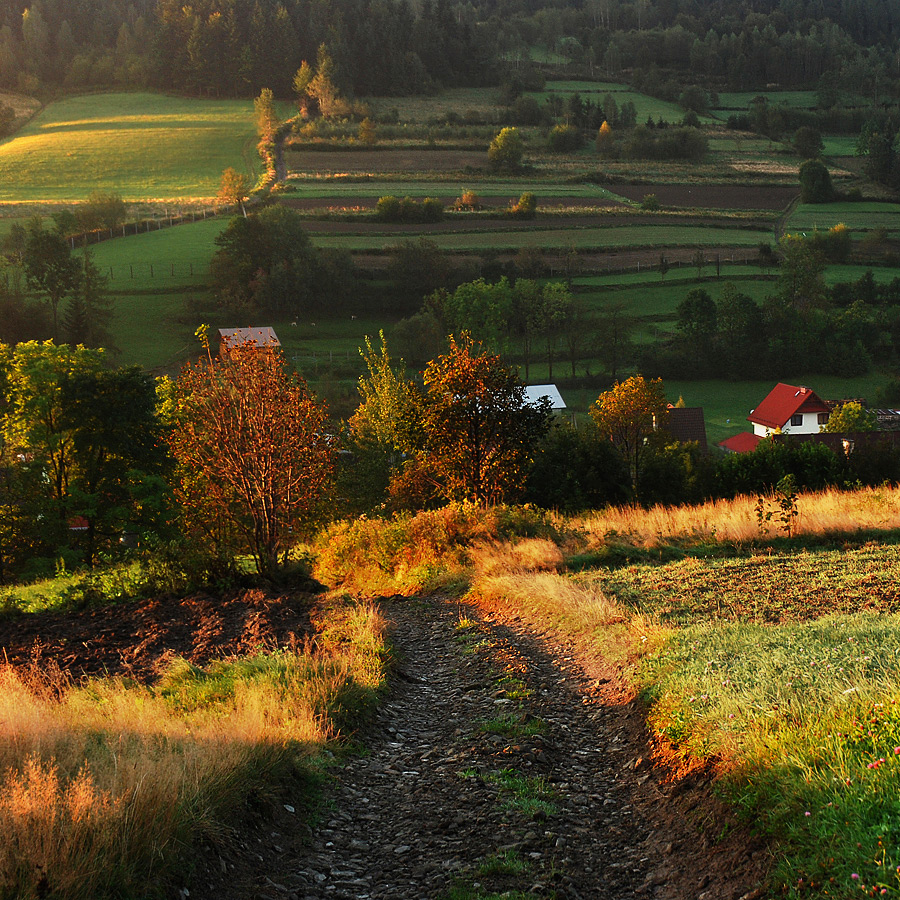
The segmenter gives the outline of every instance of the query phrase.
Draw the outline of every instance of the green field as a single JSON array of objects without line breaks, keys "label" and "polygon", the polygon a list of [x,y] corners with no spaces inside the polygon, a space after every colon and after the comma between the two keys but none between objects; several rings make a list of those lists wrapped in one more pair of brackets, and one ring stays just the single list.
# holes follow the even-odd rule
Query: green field
[{"label": "green field", "polygon": [[[619,106],[628,100],[635,104],[638,124],[642,124],[651,116],[655,121],[662,118],[671,123],[678,123],[683,119],[686,111],[675,103],[663,100],[641,93],[622,85],[598,85],[596,91],[589,90],[590,82],[577,81],[548,82],[543,91],[527,92],[527,96],[533,97],[542,103],[551,97],[567,96],[574,93],[591,94],[589,98],[594,102],[601,102],[604,93],[611,93]],[[714,116],[700,116],[701,121],[710,122],[716,121]]]},{"label": "green field", "polygon": [[[228,224],[228,217],[217,217],[145,233],[118,238],[92,246],[91,251],[94,261],[110,279],[110,287],[114,292],[121,284],[131,288],[153,289],[195,285],[198,278],[208,275],[209,261],[215,249],[215,239]],[[129,266],[134,268],[133,280]]]},{"label": "green field", "polygon": [[46,202],[63,203],[84,200],[95,190],[120,193],[127,201],[214,198],[222,171],[229,165],[244,171],[258,171],[252,105],[249,101],[200,101],[146,93],[110,93],[74,97],[49,104],[17,134],[0,144],[0,202]]},{"label": "green field", "polygon": [[442,118],[449,112],[457,113],[462,116],[469,110],[487,117],[497,113],[497,88],[449,88],[433,96],[395,97],[364,98],[364,101],[375,116],[383,115],[389,110],[397,108],[400,122],[420,123]]},{"label": "green field", "polygon": [[888,283],[896,278],[900,278],[900,268],[882,267],[869,267],[861,265],[836,265],[827,267],[825,274],[825,281],[829,286],[840,282],[849,282],[856,281],[870,271],[876,283],[883,284]]},{"label": "green field", "polygon": [[777,381],[809,387],[824,399],[842,399],[846,397],[872,398],[876,390],[886,382],[886,376],[874,374],[850,378],[818,375],[776,376],[769,380],[730,382],[718,380],[696,381],[667,380],[665,384],[667,396],[674,403],[682,395],[687,406],[703,406],[710,446],[742,431],[752,431],[752,427],[745,418],[771,390]]},{"label": "green field", "polygon": [[769,104],[786,106],[799,109],[811,109],[816,107],[817,95],[815,91],[759,91],[757,92],[724,92],[719,94],[719,101],[716,109],[730,113],[736,111],[746,112],[750,104],[757,96],[765,96],[768,100]]},{"label": "green field", "polygon": [[[616,247],[644,247],[665,249],[675,247],[746,247],[772,240],[772,234],[768,231],[692,226],[645,225],[608,228],[589,228],[544,230],[539,228],[518,231],[453,234],[427,234],[428,238],[445,250],[472,251],[488,248],[496,250],[530,247],[565,249],[612,249]],[[315,235],[312,240],[319,246],[337,248],[352,251],[382,250],[410,237],[418,237],[422,235],[412,233],[408,235]]]},{"label": "green field", "polygon": [[788,230],[797,231],[826,230],[841,222],[852,230],[863,231],[880,228],[893,231],[900,229],[900,204],[894,203],[866,202],[838,202],[822,204],[800,204],[789,218],[787,225]]},{"label": "green field", "polygon": [[824,152],[824,156],[850,157],[855,156],[858,139],[854,136],[840,135],[832,135],[830,136],[823,136]]}]

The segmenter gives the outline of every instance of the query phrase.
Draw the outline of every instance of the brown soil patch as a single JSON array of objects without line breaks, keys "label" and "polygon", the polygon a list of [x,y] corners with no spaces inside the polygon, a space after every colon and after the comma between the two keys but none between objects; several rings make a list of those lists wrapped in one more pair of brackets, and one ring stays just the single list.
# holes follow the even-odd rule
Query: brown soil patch
[{"label": "brown soil patch", "polygon": [[612,192],[636,202],[641,201],[646,194],[655,194],[662,205],[686,208],[768,210],[782,210],[798,195],[798,190],[792,187],[764,186],[745,186],[730,184],[654,185],[611,185],[605,186]]},{"label": "brown soil patch", "polygon": [[18,666],[50,659],[72,676],[123,675],[150,682],[173,657],[181,657],[199,666],[213,660],[248,654],[300,642],[311,632],[309,609],[313,595],[278,595],[256,588],[235,591],[219,598],[201,592],[182,599],[165,597],[142,602],[107,606],[70,613],[30,614],[0,619],[0,645],[8,662]]},{"label": "brown soil patch", "polygon": [[453,150],[343,151],[301,151],[286,149],[285,158],[289,171],[332,175],[344,173],[369,173],[375,175],[382,173],[419,172],[448,172],[461,171],[467,167],[485,168],[487,164],[487,151]]}]

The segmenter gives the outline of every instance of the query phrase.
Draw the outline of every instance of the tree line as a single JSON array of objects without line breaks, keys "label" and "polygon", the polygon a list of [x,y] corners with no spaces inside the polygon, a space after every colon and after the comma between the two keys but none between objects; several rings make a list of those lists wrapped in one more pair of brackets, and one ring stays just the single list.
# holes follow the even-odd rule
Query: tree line
[{"label": "tree line", "polygon": [[203,0],[189,5],[173,0],[141,0],[127,5],[109,0],[5,0],[0,6],[0,86],[30,93],[61,87],[112,86],[172,89],[208,96],[253,96],[266,86],[282,97],[290,96],[293,77],[304,60],[315,61],[318,46],[327,44],[334,59],[336,84],[346,93],[387,94],[421,93],[446,84],[480,84],[493,68],[482,32],[452,10],[447,0],[427,0],[416,13],[408,2],[282,0],[278,4],[253,0]]},{"label": "tree line", "polygon": [[189,5],[173,0],[137,0],[128,4],[105,0],[5,0],[0,5],[0,86],[30,93],[59,89],[115,86],[172,89],[208,96],[253,96],[266,86],[283,98],[290,95],[293,76],[304,60],[313,61],[321,44],[327,45],[335,63],[336,83],[345,95],[425,93],[449,85],[496,83],[499,71],[520,68],[533,45],[544,45],[592,73],[622,78],[627,72],[638,89],[675,99],[686,84],[702,82],[734,90],[760,89],[771,83],[786,87],[815,87],[822,79],[878,102],[894,90],[892,74],[900,35],[900,11],[892,0],[773,0],[762,5],[748,0],[722,0],[714,4],[697,4],[695,0],[625,1],[591,0],[577,7],[541,6],[519,0],[482,0],[465,3],[431,0],[415,5],[403,0],[283,0],[274,4],[255,0],[203,0]]}]

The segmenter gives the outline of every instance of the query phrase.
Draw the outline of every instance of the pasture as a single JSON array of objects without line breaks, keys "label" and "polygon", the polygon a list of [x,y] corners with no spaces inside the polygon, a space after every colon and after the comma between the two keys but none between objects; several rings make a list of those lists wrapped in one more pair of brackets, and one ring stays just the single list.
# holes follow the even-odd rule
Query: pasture
[{"label": "pasture", "polygon": [[841,222],[853,231],[868,231],[873,229],[882,228],[889,232],[900,231],[900,204],[884,202],[844,202],[817,204],[800,204],[789,217],[787,224],[788,230],[797,231],[826,230]]},{"label": "pasture", "polygon": [[230,165],[250,173],[258,171],[251,101],[193,100],[148,93],[112,93],[71,97],[51,103],[14,135],[0,144],[0,203],[70,203],[85,200],[93,191],[116,192],[129,202],[162,200],[175,201],[209,200],[216,195],[222,170]]}]

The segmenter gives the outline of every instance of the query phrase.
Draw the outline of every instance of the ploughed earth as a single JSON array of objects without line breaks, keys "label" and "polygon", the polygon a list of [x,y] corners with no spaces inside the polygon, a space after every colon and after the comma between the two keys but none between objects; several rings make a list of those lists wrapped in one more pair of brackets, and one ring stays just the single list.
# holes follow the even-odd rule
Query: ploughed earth
[{"label": "ploughed earth", "polygon": [[244,655],[302,642],[311,629],[309,615],[310,595],[275,594],[255,588],[232,591],[219,599],[200,592],[184,598],[164,597],[134,604],[121,604],[69,613],[49,613],[0,618],[0,645],[8,662],[15,665],[51,660],[71,676],[96,675],[125,675],[141,681],[152,681],[173,657],[181,657],[198,666],[223,657]]},{"label": "ploughed earth", "polygon": [[[653,749],[644,726],[645,711],[616,666],[584,652],[584,648],[506,608],[481,608],[438,597],[397,598],[381,602],[397,657],[389,695],[372,721],[355,738],[363,752],[342,754],[320,799],[309,810],[287,785],[275,786],[269,799],[256,798],[242,818],[191,854],[190,867],[168,896],[206,900],[274,900],[278,898],[441,900],[453,896],[476,899],[514,891],[549,900],[622,900],[645,897],[666,900],[754,900],[771,858],[765,846],[713,799],[708,773],[675,774]],[[246,589],[218,598],[202,594],[60,615],[22,616],[0,620],[0,642],[13,665],[50,657],[74,675],[110,673],[149,679],[175,654],[201,665],[210,659],[296,643],[310,631],[308,610],[315,597]]]}]

